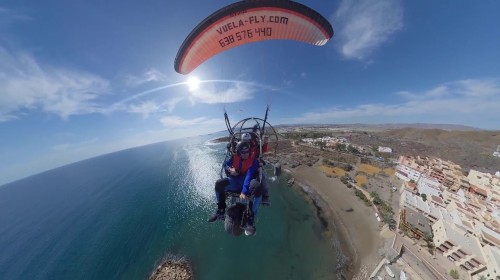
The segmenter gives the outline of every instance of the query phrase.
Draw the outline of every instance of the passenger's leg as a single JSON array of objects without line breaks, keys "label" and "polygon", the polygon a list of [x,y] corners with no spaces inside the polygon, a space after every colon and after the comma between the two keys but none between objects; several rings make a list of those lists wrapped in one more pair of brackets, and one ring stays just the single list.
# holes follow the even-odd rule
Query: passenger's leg
[{"label": "passenger's leg", "polygon": [[250,182],[250,186],[251,194],[252,194],[254,198],[253,199],[252,211],[254,216],[256,216],[259,207],[261,203],[262,197],[263,187],[261,183],[256,179],[254,179]]},{"label": "passenger's leg", "polygon": [[225,209],[226,207],[226,202],[225,204],[226,199],[225,194],[226,187],[230,185],[230,179],[228,178],[222,178],[218,180],[217,180],[215,184],[215,190],[218,207],[220,209]]},{"label": "passenger's leg", "polygon": [[214,222],[218,220],[224,220],[225,210],[226,206],[225,199],[226,201],[225,194],[225,189],[229,184],[229,179],[227,178],[224,178],[217,180],[215,184],[215,190],[217,202],[217,210],[215,214],[209,217],[207,221],[210,222]]},{"label": "passenger's leg", "polygon": [[247,222],[245,230],[245,234],[248,235],[254,235],[256,232],[256,228],[254,222],[256,216],[258,212],[258,209],[260,205],[262,196],[262,186],[258,180],[257,179],[253,179],[250,184],[250,189],[252,193],[251,193],[253,197],[253,201],[250,206],[251,207],[250,211],[251,211],[250,215],[247,218]]},{"label": "passenger's leg", "polygon": [[260,205],[262,200],[262,196],[258,196],[260,197],[255,197],[253,201],[252,209],[254,217],[257,215],[258,211]]}]

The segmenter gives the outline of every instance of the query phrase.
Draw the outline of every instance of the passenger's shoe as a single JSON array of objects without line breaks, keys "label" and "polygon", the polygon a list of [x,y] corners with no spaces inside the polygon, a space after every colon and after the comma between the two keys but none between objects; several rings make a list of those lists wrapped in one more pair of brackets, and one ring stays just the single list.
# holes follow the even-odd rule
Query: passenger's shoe
[{"label": "passenger's shoe", "polygon": [[262,198],[261,205],[264,206],[271,206],[271,202],[270,201],[269,196],[263,196]]},{"label": "passenger's shoe", "polygon": [[225,209],[218,209],[216,213],[210,217],[209,217],[207,221],[210,223],[212,223],[218,220],[219,220],[223,221],[225,218]]},{"label": "passenger's shoe", "polygon": [[248,218],[246,227],[245,228],[245,235],[248,236],[252,236],[256,234],[256,229],[254,225],[254,221],[253,217],[249,217],[251,218]]}]

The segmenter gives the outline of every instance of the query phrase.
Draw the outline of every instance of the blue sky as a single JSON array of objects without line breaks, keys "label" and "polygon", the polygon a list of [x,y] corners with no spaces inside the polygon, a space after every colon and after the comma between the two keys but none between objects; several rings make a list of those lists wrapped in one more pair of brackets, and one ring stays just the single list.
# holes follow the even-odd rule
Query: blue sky
[{"label": "blue sky", "polygon": [[[5,0],[0,6],[0,184],[55,167],[105,153],[170,139],[225,130],[223,115],[224,108],[233,120],[263,114],[266,104],[271,104],[270,123],[275,124],[306,123],[443,123],[462,124],[488,129],[500,129],[500,2],[492,0],[479,1],[346,1],[297,1],[314,9],[330,20],[335,31],[334,37],[327,45],[319,47],[291,41],[269,41],[251,44],[232,49],[213,57],[187,76],[174,72],[173,62],[181,43],[193,28],[208,15],[233,1],[122,1],[35,1]],[[202,82],[199,89],[190,91],[185,82],[191,77],[198,77]]]}]

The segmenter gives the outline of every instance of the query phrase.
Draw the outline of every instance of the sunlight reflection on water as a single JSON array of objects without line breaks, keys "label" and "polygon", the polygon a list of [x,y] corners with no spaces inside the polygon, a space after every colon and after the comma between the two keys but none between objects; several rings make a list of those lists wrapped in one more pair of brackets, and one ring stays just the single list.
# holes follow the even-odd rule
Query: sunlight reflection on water
[{"label": "sunlight reflection on water", "polygon": [[213,208],[213,203],[215,202],[214,183],[219,177],[221,164],[224,156],[224,144],[205,142],[206,143],[194,144],[188,144],[184,146],[188,159],[189,168],[188,173],[188,189],[192,190],[193,202],[199,206],[202,205],[206,208]]}]

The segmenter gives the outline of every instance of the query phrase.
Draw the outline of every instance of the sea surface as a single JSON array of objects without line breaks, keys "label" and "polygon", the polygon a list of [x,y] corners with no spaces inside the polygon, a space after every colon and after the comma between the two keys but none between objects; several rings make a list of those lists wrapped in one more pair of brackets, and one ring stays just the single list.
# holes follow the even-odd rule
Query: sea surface
[{"label": "sea surface", "polygon": [[311,204],[306,201],[302,194],[286,185],[286,177],[270,184],[272,206],[260,210],[256,225],[258,235],[234,237],[225,233],[221,222],[209,225],[205,220],[215,209],[214,181],[219,178],[220,167],[225,153],[225,143],[217,144],[207,141],[214,136],[203,136],[180,140],[164,142],[126,150],[86,160],[23,179],[0,187],[0,279],[147,279],[161,258],[168,254],[185,257],[192,263],[195,279],[335,279],[336,253],[329,240],[322,236],[320,223]]}]

